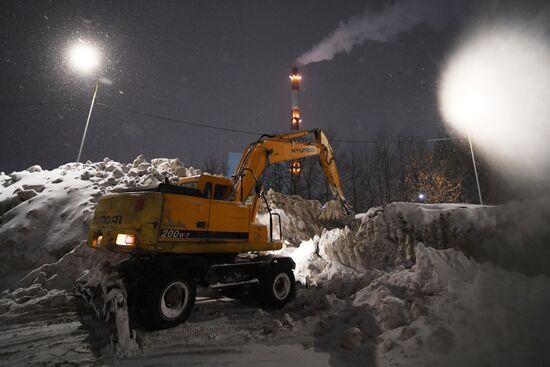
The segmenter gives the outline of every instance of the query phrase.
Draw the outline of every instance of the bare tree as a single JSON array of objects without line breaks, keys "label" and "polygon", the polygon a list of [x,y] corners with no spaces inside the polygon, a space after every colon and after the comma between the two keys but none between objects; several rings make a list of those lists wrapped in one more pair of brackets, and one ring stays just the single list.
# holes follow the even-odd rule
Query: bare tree
[{"label": "bare tree", "polygon": [[374,144],[374,158],[376,178],[378,188],[379,200],[381,204],[385,204],[391,202],[391,177],[392,155],[390,148],[390,136],[388,132],[384,130],[380,130],[376,135],[376,140]]},{"label": "bare tree", "polygon": [[415,200],[416,193],[422,193],[426,196],[426,201],[433,203],[452,202],[459,202],[462,186],[460,181],[449,176],[445,171],[444,167],[435,162],[434,157],[434,153],[428,152],[418,152],[413,159],[413,174],[407,177],[406,181],[406,185],[412,189],[410,193],[414,193],[408,200]]},{"label": "bare tree", "polygon": [[284,193],[290,193],[290,180],[288,165],[285,161],[285,163],[281,163],[275,164],[269,167],[264,174],[263,181],[266,188],[271,188],[276,191]]},{"label": "bare tree", "polygon": [[361,153],[362,161],[362,168],[360,178],[360,186],[364,188],[364,202],[361,208],[357,207],[356,210],[361,209],[367,209],[374,206],[373,176],[373,170],[371,157],[368,146],[364,146]]},{"label": "bare tree", "polygon": [[223,162],[221,162],[218,158],[211,154],[205,161],[203,165],[203,169],[205,173],[206,172],[213,174],[225,174],[223,171]]},{"label": "bare tree", "polygon": [[351,203],[354,208],[358,208],[362,199],[361,183],[363,175],[363,165],[360,159],[360,152],[356,145],[357,144],[348,144],[347,153],[343,154],[344,161],[341,166],[345,169],[345,175],[343,175],[343,184],[351,195]]},{"label": "bare tree", "polygon": [[322,185],[322,182],[324,182],[325,178],[321,178],[321,170],[318,157],[310,157],[308,158],[302,159],[301,164],[302,164],[301,169],[302,170],[301,174],[303,178],[301,181],[303,184],[303,190],[299,190],[304,192],[305,196],[309,199],[315,198],[315,191],[318,186]]}]

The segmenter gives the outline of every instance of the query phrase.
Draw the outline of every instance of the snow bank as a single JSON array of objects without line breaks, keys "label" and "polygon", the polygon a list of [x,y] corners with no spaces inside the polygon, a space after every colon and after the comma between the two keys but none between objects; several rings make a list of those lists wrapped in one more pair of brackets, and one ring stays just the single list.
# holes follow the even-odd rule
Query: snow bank
[{"label": "snow bank", "polygon": [[[281,218],[282,236],[284,240],[294,245],[298,245],[303,241],[310,239],[322,231],[323,227],[319,219],[322,211],[322,207],[318,200],[305,200],[298,196],[288,196],[269,189],[265,196],[273,213],[279,214]],[[265,205],[262,201],[256,220],[259,223],[269,226],[269,216]],[[279,233],[278,218],[274,215],[273,220],[274,238],[281,238],[281,234]]]},{"label": "snow bank", "polygon": [[[368,271],[362,274],[346,272],[327,277],[321,273],[331,273],[333,268],[321,267],[317,287],[299,290],[295,301],[284,309],[294,321],[290,335],[303,335],[306,330],[314,336],[316,348],[330,352],[332,357],[346,365],[411,366],[441,365],[450,366],[516,366],[521,365],[548,366],[547,346],[549,341],[547,327],[550,323],[550,277],[545,275],[529,276],[497,267],[487,263],[481,264],[453,249],[434,249],[419,243],[415,247],[415,264],[409,268],[399,266],[390,271]],[[307,241],[306,247],[314,263],[319,261],[311,250],[314,241]],[[301,247],[291,249],[294,254],[302,252]],[[304,271],[299,265],[297,272]]]},{"label": "snow bank", "polygon": [[[335,200],[329,201],[323,205],[317,200],[307,200],[295,195],[290,196],[279,193],[270,188],[266,194],[266,198],[273,213],[279,214],[281,218],[282,238],[288,243],[297,246],[303,241],[308,240],[319,234],[327,227],[331,228],[344,225],[347,220],[339,202]],[[264,202],[262,200],[256,220],[259,223],[269,226],[269,216]],[[273,220],[274,238],[281,238],[279,231],[278,218],[274,215]]]},{"label": "snow bank", "polygon": [[55,307],[67,305],[70,301],[70,293],[64,290],[45,290],[40,284],[36,284],[29,287],[23,288],[19,288],[12,292],[2,292],[0,299],[0,315],[5,316],[33,312],[46,307]]},{"label": "snow bank", "polygon": [[294,272],[296,279],[301,283],[305,285],[320,285],[336,279],[343,279],[346,283],[353,279],[362,278],[364,274],[337,262],[328,260],[319,253],[320,237],[316,235],[314,238],[303,242],[297,247],[289,245],[284,245],[282,250],[275,252],[281,255],[290,256],[296,264]]},{"label": "snow bank", "polygon": [[[297,279],[313,288],[299,290],[295,302],[287,307],[292,316],[314,335],[320,347],[350,365],[358,365],[357,361],[370,361],[379,366],[402,365],[490,365],[510,366],[523,365],[548,365],[546,346],[550,340],[546,329],[550,322],[550,246],[550,199],[541,198],[531,201],[513,202],[497,207],[454,204],[425,205],[410,203],[395,203],[360,214],[344,228],[324,229],[321,234],[303,242],[297,247],[287,246],[281,252],[295,259]],[[295,213],[284,213],[292,218]]]},{"label": "snow bank", "polygon": [[75,280],[90,272],[90,269],[95,268],[100,264],[107,262],[113,265],[127,259],[130,255],[116,253],[102,249],[93,249],[88,246],[86,241],[82,241],[76,248],[72,250],[55,263],[45,264],[32,271],[19,281],[19,286],[26,287],[38,284],[47,289],[57,289],[72,290],[74,285]]},{"label": "snow bank", "polygon": [[196,169],[184,167],[178,159],[154,159],[148,162],[141,155],[128,165],[105,158],[102,162],[70,163],[49,171],[43,170],[38,166],[33,166],[24,171],[0,175],[0,276],[11,272],[31,269],[35,266],[56,261],[87,237],[88,224],[99,196],[109,192],[128,188],[156,186],[167,177],[171,179],[198,173]]},{"label": "snow bank", "polygon": [[367,213],[358,214],[342,228],[325,229],[321,219],[323,211],[314,203],[294,197],[286,199],[285,195],[278,194],[275,206],[283,219],[283,234],[290,236],[290,243],[296,246],[297,239],[308,240],[319,234],[314,252],[327,261],[340,264],[359,272],[375,269],[390,270],[398,266],[411,267],[415,262],[415,245],[421,241],[425,246],[440,249],[453,248],[473,257],[479,262],[489,261],[496,265],[530,275],[543,274],[550,275],[550,225],[550,196],[531,201],[513,202],[500,206],[486,206],[455,204],[421,204],[400,202],[370,209]]},{"label": "snow bank", "polygon": [[378,336],[378,350],[381,366],[405,363],[409,365],[498,365],[502,366],[541,365],[546,359],[547,327],[550,323],[550,278],[546,276],[530,277],[473,261],[460,252],[451,249],[438,250],[419,244],[415,250],[416,264],[410,269],[401,269],[385,274],[372,282],[368,286],[351,296],[353,308],[369,310],[380,325],[381,332]]}]

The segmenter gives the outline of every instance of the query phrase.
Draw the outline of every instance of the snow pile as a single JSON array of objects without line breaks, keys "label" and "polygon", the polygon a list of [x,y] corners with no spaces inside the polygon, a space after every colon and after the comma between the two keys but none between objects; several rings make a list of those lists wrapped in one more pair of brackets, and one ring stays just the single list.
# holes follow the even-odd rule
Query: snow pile
[{"label": "snow pile", "polygon": [[102,162],[70,163],[49,171],[33,166],[23,171],[0,175],[0,275],[30,269],[35,266],[56,261],[87,237],[88,225],[98,198],[108,192],[131,188],[155,187],[167,177],[171,179],[199,173],[196,169],[184,167],[178,159],[154,159],[149,162],[142,156],[138,156],[133,163],[124,164],[105,158]]},{"label": "snow pile", "polygon": [[276,251],[279,255],[290,256],[296,264],[294,272],[297,281],[305,285],[317,285],[324,284],[336,278],[344,279],[347,281],[365,276],[364,274],[335,261],[331,261],[319,253],[321,239],[317,234],[315,237],[303,242],[297,247],[289,245],[284,245],[280,251]]},{"label": "snow pile", "polygon": [[390,365],[405,358],[408,365],[498,365],[502,366],[539,365],[546,358],[547,327],[550,323],[550,278],[546,276],[529,277],[494,267],[488,264],[479,264],[454,250],[436,250],[419,244],[415,250],[416,264],[410,269],[401,269],[383,275],[352,296],[352,308],[371,310],[382,332],[378,335],[378,349],[381,365]]},{"label": "snow pile", "polygon": [[[358,214],[342,228],[327,229],[322,226],[323,217],[326,212],[316,202],[271,192],[268,197],[282,217],[283,234],[289,234],[293,240],[299,239],[296,232],[308,238],[300,244],[298,249],[292,249],[293,241],[281,252],[292,257],[297,264],[296,274],[300,278],[307,278],[315,280],[330,280],[340,272],[363,274],[376,270],[387,271],[400,266],[411,267],[415,262],[415,247],[420,241],[427,246],[440,249],[455,248],[468,252],[485,236],[498,227],[497,213],[503,210],[502,208],[452,204],[431,205],[408,203],[393,203],[383,207],[372,208],[366,213]],[[299,229],[305,226],[304,222],[308,222],[310,231]]]},{"label": "snow pile", "polygon": [[542,275],[532,277],[502,269],[487,263],[481,264],[453,249],[438,250],[419,243],[415,246],[415,264],[410,268],[398,267],[389,272],[375,271],[361,274],[344,273],[325,280],[316,287],[298,290],[296,301],[285,308],[294,321],[292,327],[285,327],[286,334],[296,337],[308,331],[315,339],[314,345],[322,350],[329,351],[334,359],[342,361],[343,365],[414,366],[437,365],[456,366],[485,365],[490,366],[547,365],[548,326],[550,322],[550,277]]},{"label": "snow pile", "polygon": [[[310,239],[322,231],[323,227],[319,219],[322,212],[322,207],[318,200],[305,200],[298,196],[288,196],[269,189],[266,194],[266,198],[273,213],[279,214],[281,218],[282,235],[283,239],[294,245],[298,245],[303,241]],[[269,227],[269,215],[264,203],[262,201],[256,221]],[[274,238],[280,238],[278,219],[275,215],[273,218],[273,232]]]},{"label": "snow pile", "polygon": [[334,199],[329,201],[323,205],[322,211],[319,217],[319,219],[323,225],[327,228],[341,227],[350,220],[349,219],[343,209],[342,204],[339,200]]},{"label": "snow pile", "polygon": [[[135,332],[129,328],[129,321],[125,290],[118,276],[109,270],[115,265],[129,258],[129,255],[116,253],[101,249],[92,249],[88,247],[86,241],[82,241],[77,247],[68,253],[55,263],[45,264],[32,271],[19,282],[20,287],[12,291],[8,290],[4,291],[0,298],[0,317],[5,318],[15,317],[42,309],[68,305],[74,298],[73,293],[86,292],[87,299],[94,302],[90,302],[96,313],[108,319],[113,312],[117,331],[116,338],[112,340],[114,351],[118,357],[127,357],[133,355],[138,349]],[[98,287],[102,287],[105,298],[95,296]]]},{"label": "snow pile", "polygon": [[[295,195],[289,196],[270,189],[265,195],[272,213],[278,213],[281,217],[282,237],[287,243],[297,246],[303,241],[308,240],[319,234],[327,227],[331,228],[336,226],[342,226],[348,220],[343,211],[340,202],[335,200],[330,201],[323,205],[317,200],[307,200]],[[269,216],[265,203],[261,200],[259,211],[256,220],[259,223],[269,226]],[[280,238],[278,217],[273,216],[273,228],[274,238]]]},{"label": "snow pile", "polygon": [[[357,365],[357,360],[382,366],[399,365],[449,365],[454,366],[477,365],[547,365],[549,360],[545,348],[549,341],[546,328],[550,323],[550,226],[550,197],[541,197],[536,200],[510,203],[496,207],[454,204],[425,205],[410,203],[395,203],[360,214],[344,228],[324,229],[321,234],[302,242],[298,247],[286,246],[281,252],[295,259],[297,280],[313,288],[299,290],[295,302],[286,308],[298,326],[288,332],[296,336],[307,329],[314,335],[317,346],[349,365]],[[291,212],[284,214],[291,218],[296,214]]]},{"label": "snow pile", "polygon": [[13,315],[32,312],[45,307],[55,307],[67,305],[70,300],[70,294],[64,290],[46,290],[39,284],[35,284],[25,288],[19,288],[12,292],[5,291],[1,294],[0,303],[0,315]]},{"label": "snow pile", "polygon": [[[425,246],[439,249],[454,248],[481,262],[488,261],[499,266],[531,275],[540,274],[550,275],[550,245],[550,226],[546,225],[550,220],[550,197],[543,197],[533,201],[513,202],[497,207],[459,204],[422,204],[399,202],[369,209],[367,213],[358,214],[342,228],[328,229],[324,227],[323,216],[327,211],[318,206],[316,201],[304,200],[271,192],[268,197],[274,202],[275,211],[282,216],[283,238],[296,247],[297,240],[307,241],[318,235],[313,252],[326,261],[340,264],[359,272],[375,269],[388,271],[398,266],[411,267],[415,262],[415,245],[421,241]],[[261,216],[261,223],[268,224],[268,215]]]},{"label": "snow pile", "polygon": [[91,270],[97,268],[97,264],[108,262],[114,264],[126,259],[127,255],[113,253],[104,250],[92,249],[87,246],[86,241],[82,241],[77,247],[65,255],[55,263],[45,264],[32,271],[17,283],[17,289],[4,291],[0,300],[0,315],[14,315],[37,310],[46,307],[53,307],[66,304],[70,301],[74,283],[78,278],[89,277]]},{"label": "snow pile", "polygon": [[86,241],[82,241],[77,247],[65,255],[55,263],[45,264],[32,271],[23,278],[19,283],[22,287],[39,284],[47,289],[60,289],[71,290],[76,279],[83,276],[83,274],[88,274],[92,268],[97,267],[97,264],[108,262],[113,265],[127,259],[130,255],[116,253],[102,249],[93,249],[88,246]]}]

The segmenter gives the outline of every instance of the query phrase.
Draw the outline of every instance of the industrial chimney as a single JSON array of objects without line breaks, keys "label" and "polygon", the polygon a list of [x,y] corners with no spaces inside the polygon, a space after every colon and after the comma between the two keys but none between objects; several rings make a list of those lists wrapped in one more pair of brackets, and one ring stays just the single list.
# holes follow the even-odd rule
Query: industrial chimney
[{"label": "industrial chimney", "polygon": [[300,116],[299,97],[299,87],[301,79],[301,75],[300,75],[297,67],[293,67],[290,75],[291,85],[291,130],[296,131],[300,129],[301,120]]},{"label": "industrial chimney", "polygon": [[[299,87],[301,79],[301,75],[300,75],[297,67],[293,67],[290,75],[291,85],[291,131],[296,131],[300,130],[301,126],[301,122],[299,102]],[[291,162],[290,163],[289,168],[291,175],[291,194],[296,194],[296,189],[299,178],[301,171],[301,165],[300,161],[296,160]]]}]

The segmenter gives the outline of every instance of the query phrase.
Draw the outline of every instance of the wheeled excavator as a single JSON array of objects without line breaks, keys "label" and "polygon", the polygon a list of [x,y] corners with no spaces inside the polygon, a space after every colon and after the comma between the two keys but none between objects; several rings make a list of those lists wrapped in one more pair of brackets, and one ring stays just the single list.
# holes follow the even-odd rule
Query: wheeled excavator
[{"label": "wheeled excavator", "polygon": [[[156,329],[172,327],[186,320],[192,311],[195,301],[197,285],[220,290],[230,290],[245,287],[257,287],[259,302],[266,307],[279,308],[291,300],[295,291],[294,264],[292,258],[268,253],[282,248],[280,216],[272,211],[263,193],[261,183],[262,175],[269,165],[317,155],[333,194],[341,203],[344,210],[348,213],[352,211],[345,199],[332,148],[322,130],[314,129],[279,135],[263,135],[246,148],[233,176],[229,178],[205,174],[185,177],[175,184],[165,182],[152,189],[143,189],[105,195],[98,201],[89,233],[88,244],[91,248],[131,254],[131,258],[116,266],[116,271],[122,281],[90,290],[80,290],[89,301],[98,299],[116,304],[102,307],[104,318],[109,310],[125,303],[140,316],[147,326]],[[269,218],[269,226],[257,223],[256,218],[262,198],[265,203]],[[274,237],[274,223],[279,224],[278,238]],[[112,297],[114,287],[121,287],[125,288]],[[312,134],[314,139],[306,140]]]}]

